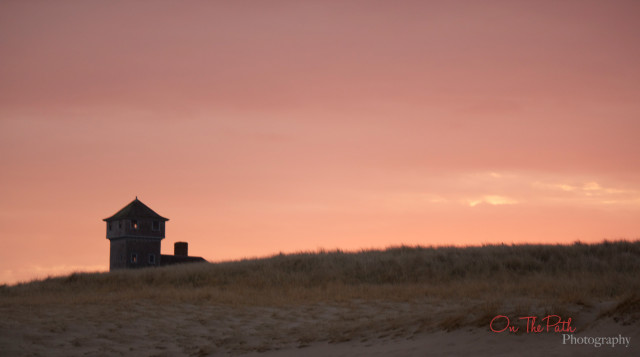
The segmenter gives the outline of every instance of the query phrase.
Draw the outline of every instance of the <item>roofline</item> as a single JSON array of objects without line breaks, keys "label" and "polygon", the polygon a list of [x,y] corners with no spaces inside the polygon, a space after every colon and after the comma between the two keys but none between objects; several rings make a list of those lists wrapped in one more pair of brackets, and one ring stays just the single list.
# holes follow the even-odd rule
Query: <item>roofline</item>
[{"label": "roofline", "polygon": [[138,236],[126,235],[127,236],[123,236],[108,238],[109,237],[105,238],[109,240],[128,239],[138,239],[157,240],[161,240],[165,239],[165,237],[159,238],[161,237],[142,236]]},{"label": "roofline", "polygon": [[107,222],[126,219],[127,216],[129,216],[129,213],[123,214],[122,215],[126,216],[124,217],[113,218],[119,215],[128,208],[136,203],[142,206],[142,209],[146,210],[152,214],[150,215],[144,215],[140,218],[152,218],[158,220],[168,221],[169,219],[161,216],[156,212],[152,209],[139,200],[136,195],[136,198],[117,212],[111,216],[102,220]]},{"label": "roofline", "polygon": [[[169,221],[169,219],[161,216],[158,216],[161,218],[153,218],[153,220],[157,220],[164,221],[164,222]],[[102,220],[107,222],[111,221],[124,220],[126,219],[111,219],[111,217],[109,217]],[[144,217],[141,219],[145,219]]]}]

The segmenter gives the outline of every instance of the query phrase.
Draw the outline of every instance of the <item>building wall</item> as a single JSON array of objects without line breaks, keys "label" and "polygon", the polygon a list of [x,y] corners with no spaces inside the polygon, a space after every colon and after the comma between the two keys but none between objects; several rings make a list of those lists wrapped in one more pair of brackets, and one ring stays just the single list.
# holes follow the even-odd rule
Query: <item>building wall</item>
[{"label": "building wall", "polygon": [[[161,220],[147,219],[132,220],[126,219],[124,220],[120,220],[107,222],[107,238],[114,238],[132,236],[163,238],[165,237],[165,222]],[[155,221],[155,227],[153,226]]]},{"label": "building wall", "polygon": [[110,240],[110,271],[118,269],[122,269],[126,268],[126,241],[123,239],[116,240]]},{"label": "building wall", "polygon": [[[110,245],[110,270],[129,268],[139,268],[156,266],[160,266],[161,254],[161,239],[127,238],[112,239]],[[150,262],[150,256],[154,257]]]}]

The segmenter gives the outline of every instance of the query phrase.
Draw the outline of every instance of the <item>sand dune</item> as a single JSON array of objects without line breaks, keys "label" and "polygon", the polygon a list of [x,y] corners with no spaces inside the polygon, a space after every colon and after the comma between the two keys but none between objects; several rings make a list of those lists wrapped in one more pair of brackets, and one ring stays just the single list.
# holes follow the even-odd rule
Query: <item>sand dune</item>
[{"label": "sand dune", "polygon": [[631,338],[631,347],[562,344],[562,333],[516,334],[491,332],[487,326],[466,326],[447,332],[442,322],[456,315],[456,311],[468,309],[473,304],[464,306],[451,302],[424,300],[410,303],[398,303],[355,301],[339,304],[320,304],[270,307],[248,306],[218,306],[202,304],[159,304],[151,302],[137,302],[108,305],[83,304],[77,305],[2,307],[0,327],[0,354],[8,356],[124,356],[133,355],[156,356],[214,356],[236,355],[259,356],[415,356],[436,355],[459,356],[498,356],[502,355],[545,356],[624,355],[637,355],[640,338],[640,325],[638,321],[625,325],[614,322],[614,317],[598,318],[611,304],[604,303],[594,307],[578,307],[569,314],[577,321],[575,336],[607,337],[620,335]]},{"label": "sand dune", "polygon": [[[214,264],[200,264],[99,274],[76,274],[13,286],[0,286],[0,356],[431,356],[578,356],[591,355],[614,356],[637,355],[640,338],[640,242],[605,242],[597,245],[547,246],[495,246],[464,248],[401,248],[356,253],[330,252],[279,255],[269,258]],[[539,320],[548,315],[559,315],[559,332],[526,333],[519,317],[536,316]],[[564,334],[570,329],[574,338],[630,337],[630,347],[563,343]],[[506,315],[520,330],[516,333],[490,331],[490,322],[496,315]],[[497,322],[494,329],[507,327]]]}]

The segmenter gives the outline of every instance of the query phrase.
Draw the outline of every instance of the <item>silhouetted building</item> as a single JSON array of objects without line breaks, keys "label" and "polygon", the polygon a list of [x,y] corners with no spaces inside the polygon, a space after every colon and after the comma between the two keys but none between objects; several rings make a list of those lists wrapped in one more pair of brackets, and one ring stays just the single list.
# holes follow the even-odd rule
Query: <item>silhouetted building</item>
[{"label": "silhouetted building", "polygon": [[107,237],[110,241],[110,270],[132,268],[138,268],[192,262],[205,262],[202,257],[188,257],[188,244],[184,242],[177,242],[174,247],[174,255],[161,255],[161,240],[165,238],[165,224],[169,219],[162,217],[140,201],[137,198],[112,216],[103,220],[107,222]]}]

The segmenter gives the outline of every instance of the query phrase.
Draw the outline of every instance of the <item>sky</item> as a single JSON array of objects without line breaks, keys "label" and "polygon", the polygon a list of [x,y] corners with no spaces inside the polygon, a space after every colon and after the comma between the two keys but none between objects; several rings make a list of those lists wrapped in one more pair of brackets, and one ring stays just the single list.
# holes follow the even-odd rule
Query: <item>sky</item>
[{"label": "sky", "polygon": [[101,1],[16,1],[0,1],[0,283],[12,283],[75,271],[108,271],[109,249],[104,219],[137,198],[168,219],[162,254],[171,254],[174,241],[189,241],[189,254],[222,261],[320,249],[353,251],[402,245],[457,245],[598,242],[604,239],[640,239],[640,21],[640,1]]}]

